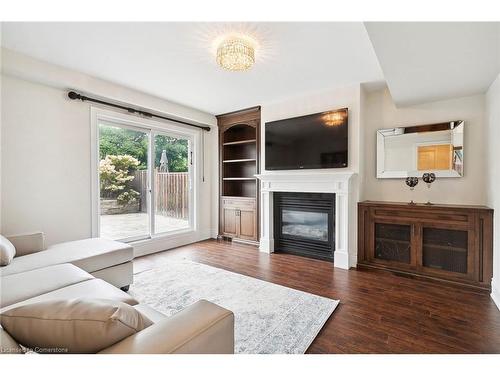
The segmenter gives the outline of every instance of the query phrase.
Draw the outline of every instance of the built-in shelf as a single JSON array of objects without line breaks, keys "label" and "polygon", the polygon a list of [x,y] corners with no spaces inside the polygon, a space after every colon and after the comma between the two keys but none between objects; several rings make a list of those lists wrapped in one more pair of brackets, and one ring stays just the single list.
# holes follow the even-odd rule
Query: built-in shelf
[{"label": "built-in shelf", "polygon": [[404,240],[394,239],[379,237],[375,237],[376,241],[386,242],[395,243],[406,244],[410,245],[411,244],[410,240]]},{"label": "built-in shelf", "polygon": [[467,253],[467,249],[465,248],[453,246],[440,245],[434,244],[429,244],[424,242],[423,247],[428,250],[440,250],[458,252],[463,253]]},{"label": "built-in shelf", "polygon": [[217,116],[219,131],[219,171],[220,185],[219,190],[221,195],[219,218],[219,236],[231,238],[236,241],[242,241],[257,244],[258,238],[258,210],[259,188],[255,174],[259,173],[260,119],[260,107],[239,111]]},{"label": "built-in shelf", "polygon": [[245,200],[255,200],[255,198],[253,197],[247,197],[239,195],[222,195],[221,198],[230,199],[239,199],[243,198]]},{"label": "built-in shelf", "polygon": [[224,146],[237,145],[252,143],[255,143],[256,141],[256,139],[247,139],[249,140],[244,140],[228,142],[223,143]]},{"label": "built-in shelf", "polygon": [[223,160],[223,163],[234,163],[251,162],[256,162],[256,159],[233,159],[231,160]]},{"label": "built-in shelf", "polygon": [[254,177],[226,177],[222,179],[225,181],[249,181],[256,180],[256,178]]}]

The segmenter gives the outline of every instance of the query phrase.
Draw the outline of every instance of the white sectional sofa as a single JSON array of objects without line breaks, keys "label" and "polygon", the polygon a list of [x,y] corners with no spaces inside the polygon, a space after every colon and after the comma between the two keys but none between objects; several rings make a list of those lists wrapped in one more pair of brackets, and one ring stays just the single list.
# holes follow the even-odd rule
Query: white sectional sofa
[{"label": "white sectional sofa", "polygon": [[[171,317],[166,317],[161,313],[144,304],[140,304],[130,295],[119,289],[128,286],[132,281],[132,268],[133,250],[129,245],[102,239],[91,239],[69,242],[52,246],[45,250],[43,234],[38,233],[28,235],[7,237],[16,246],[16,256],[10,264],[0,268],[0,313],[22,305],[51,300],[83,298],[104,299],[118,301],[131,305],[154,324],[135,334],[124,339],[100,352],[103,353],[143,353],[234,353],[234,317],[232,312],[209,302],[201,300]],[[0,326],[0,353],[21,353],[19,344]]]},{"label": "white sectional sofa", "polygon": [[44,234],[40,232],[13,236],[7,236],[8,240],[13,243],[16,249],[16,256],[9,265],[0,268],[0,276],[7,276],[57,264],[71,263],[96,277],[106,281],[119,288],[127,289],[133,281],[133,248],[125,243],[99,238],[88,239],[66,242],[50,246],[46,249]]}]

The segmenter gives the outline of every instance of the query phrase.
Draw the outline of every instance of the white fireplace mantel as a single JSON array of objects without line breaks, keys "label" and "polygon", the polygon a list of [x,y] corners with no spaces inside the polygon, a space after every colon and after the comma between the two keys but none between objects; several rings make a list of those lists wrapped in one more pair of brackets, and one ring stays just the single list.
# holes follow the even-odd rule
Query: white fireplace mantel
[{"label": "white fireplace mantel", "polygon": [[255,176],[260,180],[261,188],[261,226],[260,251],[270,253],[274,252],[273,213],[273,192],[298,192],[321,193],[335,193],[335,241],[334,266],[339,268],[348,269],[356,265],[357,257],[357,251],[356,206],[358,195],[357,191],[356,174],[352,172],[326,172],[322,171],[316,172],[303,171],[291,172],[268,172]]}]

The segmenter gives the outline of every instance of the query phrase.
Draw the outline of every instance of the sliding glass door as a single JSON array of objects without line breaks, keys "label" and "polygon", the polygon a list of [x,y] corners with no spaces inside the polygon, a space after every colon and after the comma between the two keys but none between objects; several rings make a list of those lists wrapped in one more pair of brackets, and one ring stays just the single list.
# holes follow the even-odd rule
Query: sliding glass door
[{"label": "sliding glass door", "polygon": [[153,227],[153,233],[158,234],[190,228],[190,175],[189,171],[190,167],[190,142],[186,139],[168,135],[154,133],[154,168],[153,172],[154,192],[152,206],[154,208]]},{"label": "sliding glass door", "polygon": [[99,165],[98,173],[99,187],[99,237],[130,242],[190,229],[192,225],[191,209],[192,199],[192,153],[191,148],[192,140],[188,137],[166,131],[155,130],[118,123],[100,121],[98,125]]}]

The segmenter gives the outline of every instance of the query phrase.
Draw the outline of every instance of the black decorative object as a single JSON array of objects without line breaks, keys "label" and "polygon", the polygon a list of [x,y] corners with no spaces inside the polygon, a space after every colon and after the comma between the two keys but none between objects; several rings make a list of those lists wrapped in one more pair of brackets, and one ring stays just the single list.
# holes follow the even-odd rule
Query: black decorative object
[{"label": "black decorative object", "polygon": [[[406,185],[410,187],[410,191],[413,191],[416,185],[417,187],[418,183],[418,177],[407,177],[405,181]],[[416,204],[415,203],[412,199],[409,204],[412,205]]]},{"label": "black decorative object", "polygon": [[[424,173],[422,177],[422,179],[427,185],[428,189],[432,188],[431,187],[431,185],[436,179],[436,177],[434,173]],[[432,205],[432,204],[429,199],[426,204],[428,205]]]}]

